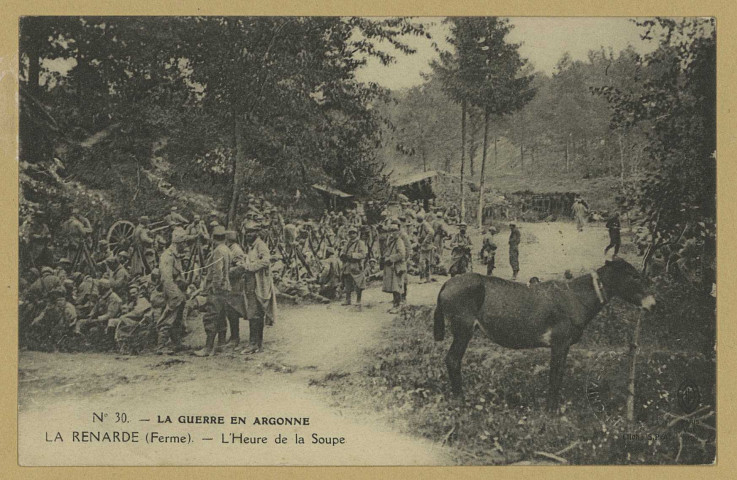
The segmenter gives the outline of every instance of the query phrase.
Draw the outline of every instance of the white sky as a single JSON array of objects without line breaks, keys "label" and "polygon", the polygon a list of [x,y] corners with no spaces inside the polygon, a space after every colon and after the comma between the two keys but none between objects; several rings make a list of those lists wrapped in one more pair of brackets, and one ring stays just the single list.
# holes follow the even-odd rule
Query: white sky
[{"label": "white sky", "polygon": [[[508,38],[512,42],[521,43],[520,54],[529,60],[536,70],[551,74],[557,62],[567,50],[574,60],[586,60],[589,50],[612,47],[616,53],[630,44],[639,52],[644,53],[655,48],[655,42],[642,41],[638,35],[643,31],[627,18],[619,17],[511,17],[511,21],[515,26]],[[374,58],[356,74],[360,81],[372,81],[391,89],[408,88],[422,83],[421,72],[430,73],[429,62],[437,56],[432,46],[432,41],[436,41],[441,48],[447,49],[447,27],[441,24],[443,18],[420,18],[416,20],[431,25],[429,30],[434,40],[416,37],[407,37],[406,42],[418,50],[414,55],[405,55],[396,51],[396,63],[384,67]]]}]

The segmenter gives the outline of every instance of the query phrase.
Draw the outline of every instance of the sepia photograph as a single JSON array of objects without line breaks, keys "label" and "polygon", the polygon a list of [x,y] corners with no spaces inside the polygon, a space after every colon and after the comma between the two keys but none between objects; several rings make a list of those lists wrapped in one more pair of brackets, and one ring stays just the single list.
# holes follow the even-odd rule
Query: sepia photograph
[{"label": "sepia photograph", "polygon": [[18,464],[22,466],[312,466],[713,465],[717,463],[717,150],[717,20],[710,17],[598,17],[94,16],[20,16],[17,56],[18,180]]}]

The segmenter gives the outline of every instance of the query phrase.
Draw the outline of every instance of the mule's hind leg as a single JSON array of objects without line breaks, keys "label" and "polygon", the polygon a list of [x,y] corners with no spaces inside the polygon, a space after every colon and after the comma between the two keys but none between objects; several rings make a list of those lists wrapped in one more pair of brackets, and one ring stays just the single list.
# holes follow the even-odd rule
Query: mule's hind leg
[{"label": "mule's hind leg", "polygon": [[459,398],[463,398],[461,367],[462,359],[469,343],[473,335],[473,327],[474,323],[472,319],[471,321],[464,321],[452,322],[453,330],[453,341],[449,350],[445,358],[445,362],[448,370],[452,394]]},{"label": "mule's hind leg", "polygon": [[549,379],[550,383],[547,402],[547,407],[548,411],[553,412],[558,409],[560,398],[560,391],[565,370],[565,364],[570,345],[568,343],[562,344],[553,343],[551,351],[550,371],[550,375]]}]

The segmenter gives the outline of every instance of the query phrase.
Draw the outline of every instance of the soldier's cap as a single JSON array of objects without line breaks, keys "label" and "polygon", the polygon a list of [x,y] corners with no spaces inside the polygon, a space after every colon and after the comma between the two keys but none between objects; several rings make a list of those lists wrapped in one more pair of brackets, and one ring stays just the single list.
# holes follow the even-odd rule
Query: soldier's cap
[{"label": "soldier's cap", "polygon": [[200,220],[201,218],[199,214],[195,214],[193,218],[195,219],[193,220]]},{"label": "soldier's cap", "polygon": [[40,209],[36,211],[36,214],[39,215],[44,215],[45,213],[45,211],[41,209]]},{"label": "soldier's cap", "polygon": [[80,272],[75,272],[71,274],[71,277],[75,282],[80,280],[82,277],[82,273]]},{"label": "soldier's cap", "polygon": [[133,283],[128,286],[128,289],[129,293],[138,292],[139,288],[137,284]]},{"label": "soldier's cap", "polygon": [[508,224],[511,226],[516,226],[516,221],[512,221]]},{"label": "soldier's cap", "polygon": [[377,261],[377,259],[372,257],[372,258],[369,259],[369,262],[372,263],[376,263]]},{"label": "soldier's cap", "polygon": [[104,289],[109,289],[110,287],[110,281],[107,279],[98,279],[97,282],[98,287]]},{"label": "soldier's cap", "polygon": [[406,216],[402,215],[401,215],[396,219],[403,222],[406,221]]},{"label": "soldier's cap", "polygon": [[226,232],[225,230],[225,235],[226,239],[231,240],[236,240],[237,238],[237,234],[235,231],[231,230],[227,230]]},{"label": "soldier's cap", "polygon": [[71,279],[69,278],[64,280],[64,286],[68,288],[73,287],[74,285],[74,281]]},{"label": "soldier's cap", "polygon": [[464,222],[462,222],[457,225],[461,228],[463,228],[467,227],[467,224]]},{"label": "soldier's cap", "polygon": [[213,238],[217,237],[222,238],[226,237],[225,236],[226,231],[224,227],[220,225],[218,225],[214,227],[212,234]]},{"label": "soldier's cap", "polygon": [[387,231],[392,232],[400,231],[399,230],[399,225],[396,223],[391,223],[391,224],[387,226]]},{"label": "soldier's cap", "polygon": [[151,275],[154,276],[160,276],[160,271],[157,266],[157,268],[152,269]]},{"label": "soldier's cap", "polygon": [[122,251],[118,252],[118,256],[124,258],[129,258],[130,256],[129,252],[126,250],[120,250]]},{"label": "soldier's cap", "polygon": [[71,213],[74,215],[78,214],[80,213],[78,208],[73,208]]},{"label": "soldier's cap", "polygon": [[100,239],[102,240],[99,240],[98,244],[101,245],[107,245],[108,243],[109,242],[105,239]]},{"label": "soldier's cap", "polygon": [[348,228],[348,233],[358,233],[358,231],[356,227],[352,226]]},{"label": "soldier's cap", "polygon": [[210,227],[215,227],[220,225],[219,221],[218,220],[214,220],[209,223]]},{"label": "soldier's cap", "polygon": [[61,265],[62,264],[71,264],[72,262],[68,258],[64,257],[65,258],[61,258],[58,263]]},{"label": "soldier's cap", "polygon": [[328,254],[334,254],[335,252],[334,248],[328,246],[325,251],[327,255]]},{"label": "soldier's cap", "polygon": [[151,248],[146,248],[144,252],[144,255],[155,255],[156,251],[155,250]]},{"label": "soldier's cap", "polygon": [[252,220],[249,220],[245,222],[244,229],[245,231],[250,232],[259,231],[261,228],[260,224]]},{"label": "soldier's cap", "polygon": [[421,213],[417,213],[416,215],[416,219],[419,220],[424,220],[424,215]]},{"label": "soldier's cap", "polygon": [[[184,230],[183,229],[178,227],[173,230],[172,235],[172,243],[181,243],[187,240],[187,236]],[[224,227],[218,227],[223,229],[224,232]],[[216,229],[218,228],[217,226]]]},{"label": "soldier's cap", "polygon": [[104,261],[107,263],[113,263],[118,261],[118,257],[114,255],[111,255],[104,259]]},{"label": "soldier's cap", "polygon": [[49,293],[52,299],[53,298],[60,298],[65,297],[67,292],[66,291],[63,287],[59,286],[52,289]]},{"label": "soldier's cap", "polygon": [[149,217],[145,215],[140,217],[139,218],[139,222],[144,223],[149,222]]},{"label": "soldier's cap", "polygon": [[177,209],[177,206],[172,206],[170,209],[170,211],[177,211],[178,207]]}]

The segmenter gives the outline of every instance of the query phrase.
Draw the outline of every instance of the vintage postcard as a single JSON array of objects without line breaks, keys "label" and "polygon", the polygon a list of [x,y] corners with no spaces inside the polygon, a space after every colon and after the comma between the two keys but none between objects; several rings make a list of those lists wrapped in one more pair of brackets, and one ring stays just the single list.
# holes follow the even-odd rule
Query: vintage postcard
[{"label": "vintage postcard", "polygon": [[17,463],[21,466],[303,466],[716,465],[721,425],[717,399],[717,40],[725,34],[717,17],[629,16],[161,16],[81,15],[17,16],[17,278]]}]

